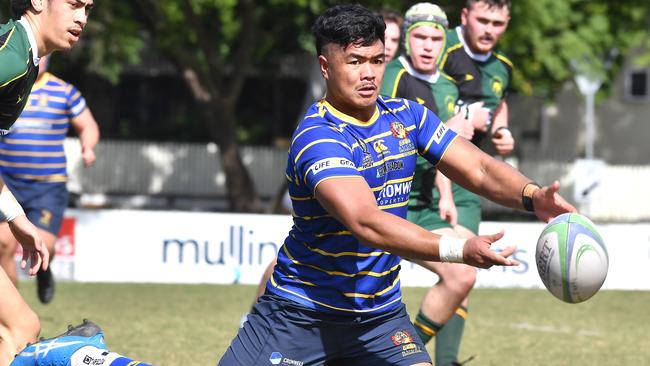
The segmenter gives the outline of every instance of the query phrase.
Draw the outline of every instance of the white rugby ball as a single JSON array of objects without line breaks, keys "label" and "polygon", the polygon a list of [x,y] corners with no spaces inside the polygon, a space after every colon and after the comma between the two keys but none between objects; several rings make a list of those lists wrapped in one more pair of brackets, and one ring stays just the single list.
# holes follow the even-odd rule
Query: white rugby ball
[{"label": "white rugby ball", "polygon": [[547,224],[538,239],[536,251],[536,261],[538,272],[542,281],[551,294],[563,301],[569,303],[580,303],[590,298],[600,289],[606,278],[608,270],[608,253],[603,240],[593,223],[587,217],[574,213],[566,213],[557,217]]}]

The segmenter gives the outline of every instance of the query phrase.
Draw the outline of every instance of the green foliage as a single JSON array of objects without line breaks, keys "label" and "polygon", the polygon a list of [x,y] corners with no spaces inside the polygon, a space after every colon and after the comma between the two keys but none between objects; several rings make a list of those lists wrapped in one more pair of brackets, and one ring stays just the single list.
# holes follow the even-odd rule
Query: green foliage
[{"label": "green foliage", "polygon": [[[243,0],[135,0],[126,2],[118,1],[97,1],[83,40],[85,57],[88,61],[88,68],[115,82],[125,65],[142,63],[142,52],[157,54],[172,54],[206,74],[211,67],[219,67],[219,72],[227,74],[237,72],[240,65],[233,63],[233,53],[243,46],[240,41],[247,32],[255,31],[255,35],[246,46],[252,47],[251,62],[258,67],[274,67],[284,55],[300,52],[313,52],[313,41],[309,29],[317,15],[330,6],[346,2],[335,0],[258,0],[253,2],[253,29],[243,29],[241,11]],[[650,38],[647,33],[650,26],[650,2],[642,0],[520,0],[513,3],[511,23],[499,46],[515,63],[514,88],[522,93],[551,96],[561,84],[571,79],[574,73],[570,66],[572,62],[583,72],[608,80],[618,71],[625,56],[636,47],[646,50],[632,61],[638,66],[650,64]],[[372,9],[389,8],[402,12],[416,1],[382,0],[365,0],[359,2]],[[448,12],[451,25],[458,24],[463,1],[442,0],[437,2]],[[609,62],[604,61],[615,48],[619,56]],[[0,11],[0,17],[5,20],[9,12],[3,7]],[[201,46],[201,42],[211,42],[209,53]]]},{"label": "green foliage", "polygon": [[[529,94],[548,96],[553,94],[563,82],[571,79],[576,71],[609,81],[620,68],[624,56],[644,42],[648,45],[648,11],[650,7],[648,2],[636,1],[596,0],[592,1],[580,0],[522,0],[513,3],[512,15],[508,30],[502,39],[501,47],[511,58],[515,65],[514,86],[516,90]],[[650,55],[645,55],[640,61],[650,62]]]}]

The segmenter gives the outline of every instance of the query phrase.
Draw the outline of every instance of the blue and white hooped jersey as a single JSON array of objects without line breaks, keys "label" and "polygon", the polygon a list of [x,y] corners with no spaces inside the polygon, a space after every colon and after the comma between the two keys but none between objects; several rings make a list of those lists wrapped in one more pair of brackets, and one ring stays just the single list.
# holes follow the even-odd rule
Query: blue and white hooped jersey
[{"label": "blue and white hooped jersey", "polygon": [[373,191],[379,209],[406,218],[410,190],[418,154],[423,156],[435,165],[457,135],[445,126],[434,113],[414,102],[399,98],[389,99],[379,97],[374,115],[369,121],[363,122],[339,112],[325,100],[313,104],[293,135],[286,174],[293,207],[294,225],[279,252],[277,266],[266,288],[271,292],[323,312],[352,314],[365,313],[379,314],[399,305],[401,298],[399,282],[400,257],[363,244],[321,206],[314,196],[317,185],[327,179],[346,177],[363,177]]},{"label": "blue and white hooped jersey", "polygon": [[32,88],[27,105],[13,126],[9,133],[0,139],[0,172],[21,180],[45,182],[65,182],[67,178],[66,160],[64,148],[65,139],[73,118],[81,114],[87,107],[85,99],[75,87],[49,73],[44,73]]}]

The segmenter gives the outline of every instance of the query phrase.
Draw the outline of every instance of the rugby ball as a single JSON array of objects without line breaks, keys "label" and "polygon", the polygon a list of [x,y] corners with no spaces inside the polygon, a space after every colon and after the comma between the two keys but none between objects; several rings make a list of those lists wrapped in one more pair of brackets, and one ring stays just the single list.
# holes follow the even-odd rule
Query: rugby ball
[{"label": "rugby ball", "polygon": [[587,217],[574,213],[566,213],[557,217],[546,225],[538,240],[536,250],[536,264],[541,280],[552,295],[561,300],[568,303],[580,303],[590,298],[600,289],[606,278],[608,270],[608,254],[603,240],[593,223]]}]

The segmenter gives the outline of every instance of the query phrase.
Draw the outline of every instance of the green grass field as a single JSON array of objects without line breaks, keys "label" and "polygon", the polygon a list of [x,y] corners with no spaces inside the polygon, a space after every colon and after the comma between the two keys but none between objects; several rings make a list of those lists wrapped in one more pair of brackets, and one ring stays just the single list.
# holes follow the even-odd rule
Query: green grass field
[{"label": "green grass field", "polygon": [[[650,365],[650,292],[604,291],[585,303],[577,305],[564,304],[543,290],[530,290],[476,289],[471,297],[470,314],[461,351],[461,359],[476,355],[470,366],[496,365],[570,365],[575,366]],[[49,337],[61,332],[69,322],[78,323],[84,316],[100,324],[105,330],[107,343],[111,350],[159,365],[215,365],[236,332],[241,315],[248,309],[254,293],[254,286],[178,285],[145,285],[59,283],[54,301],[45,307],[36,299],[34,283],[22,282],[20,288],[28,302],[41,317],[43,336]],[[410,312],[413,315],[426,288],[405,288],[403,293]]]}]

